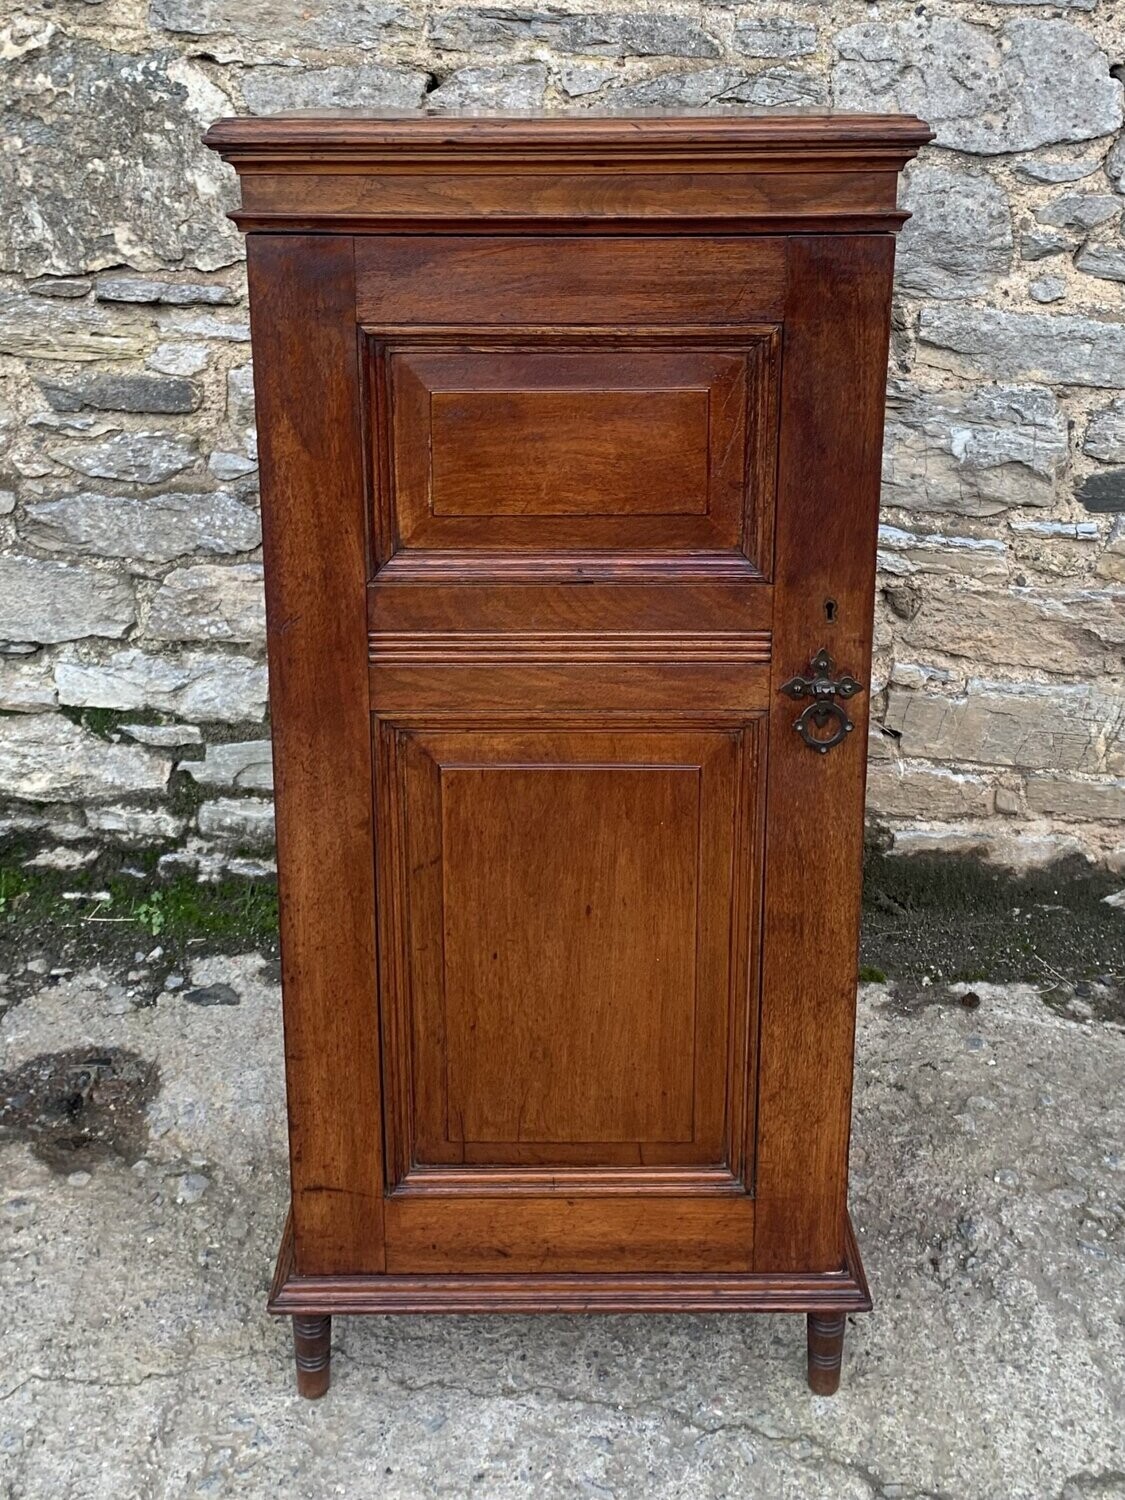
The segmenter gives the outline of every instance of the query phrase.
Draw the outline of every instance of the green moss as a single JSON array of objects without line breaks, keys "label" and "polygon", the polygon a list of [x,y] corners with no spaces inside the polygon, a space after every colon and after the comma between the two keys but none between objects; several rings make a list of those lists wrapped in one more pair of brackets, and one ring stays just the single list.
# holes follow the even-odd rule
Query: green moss
[{"label": "green moss", "polygon": [[886,981],[887,976],[882,970],[872,965],[864,964],[859,967],[859,979],[861,983],[882,983]]},{"label": "green moss", "polygon": [[138,716],[129,712],[96,707],[78,708],[63,706],[60,710],[62,715],[94,734],[108,740],[116,736],[123,721],[136,721]]}]

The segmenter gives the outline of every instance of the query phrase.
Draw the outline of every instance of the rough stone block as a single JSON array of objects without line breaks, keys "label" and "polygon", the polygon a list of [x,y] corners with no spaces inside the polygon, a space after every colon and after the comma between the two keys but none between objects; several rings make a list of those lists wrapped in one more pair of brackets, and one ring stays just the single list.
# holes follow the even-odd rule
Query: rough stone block
[{"label": "rough stone block", "polygon": [[1125,583],[1125,516],[1119,516],[1113,523],[1105,548],[1096,566],[1096,571],[1099,576],[1112,581]]},{"label": "rough stone block", "polygon": [[1010,569],[1004,544],[994,539],[963,537],[941,534],[921,534],[882,524],[879,529],[878,565],[882,572],[901,578],[918,573],[980,578],[1006,577]]},{"label": "rough stone block", "polygon": [[40,380],[39,385],[52,408],[61,412],[76,412],[88,409],[134,413],[188,414],[198,409],[202,399],[201,389],[188,379],[138,374],[111,374],[88,374],[63,382]]},{"label": "rough stone block", "polygon": [[1026,798],[1029,811],[1036,815],[1054,817],[1066,821],[1086,821],[1116,823],[1125,820],[1125,778],[1088,779],[1051,773],[1031,774],[1026,783]]},{"label": "rough stone block", "polygon": [[1042,230],[1025,232],[1020,239],[1020,255],[1023,260],[1032,262],[1074,250],[1079,242],[1077,236],[1059,231]]},{"label": "rough stone block", "polygon": [[164,432],[120,432],[93,443],[76,442],[57,445],[50,450],[50,457],[70,469],[88,476],[147,485],[161,484],[195,464],[199,456],[198,440],[194,436]]},{"label": "rough stone block", "polygon": [[262,568],[260,564],[201,565],[173,570],[163,581],[151,605],[143,633],[146,638],[154,640],[231,642],[259,646],[265,643],[265,613]]},{"label": "rough stone block", "polygon": [[48,644],[93,637],[121,638],[136,619],[134,592],[128,580],[116,573],[63,563],[15,556],[0,556],[0,639]]},{"label": "rough stone block", "polygon": [[998,33],[962,20],[921,15],[902,21],[872,21],[846,29],[835,38],[838,57],[832,76],[835,103],[841,108],[915,112],[931,123],[940,145],[981,154],[1001,154],[1061,142],[1091,139],[1119,130],[1123,119],[1121,86],[1109,71],[1109,58],[1084,31],[1062,20],[1019,20],[1006,23]]},{"label": "rough stone block", "polygon": [[1125,594],[1111,589],[1080,589],[1049,595],[1024,586],[998,590],[959,587],[927,590],[917,613],[900,626],[900,639],[911,651],[938,652],[968,660],[1055,673],[1079,679],[1106,672],[1119,672],[1125,647]]},{"label": "rough stone block", "polygon": [[150,0],[149,19],[153,26],[194,36],[228,35],[243,41],[256,42],[283,49],[296,46],[324,49],[334,47],[376,48],[383,44],[388,32],[416,30],[415,13],[405,7],[382,0],[332,0],[331,5],[311,6],[304,0]]},{"label": "rough stone block", "polygon": [[658,56],[692,58],[716,58],[721,54],[717,42],[696,21],[680,16],[655,13],[649,14],[611,13],[573,16],[562,21],[550,39],[556,50],[577,55],[610,56]]},{"label": "rough stone block", "polygon": [[86,811],[86,823],[91,832],[110,835],[119,840],[145,845],[180,838],[186,826],[186,819],[166,808],[156,807],[139,807],[126,804],[91,805]]},{"label": "rough stone block", "polygon": [[1073,193],[1062,195],[1036,210],[1035,217],[1038,222],[1052,226],[1089,230],[1120,216],[1123,205],[1121,199],[1111,194]]},{"label": "rough stone block", "polygon": [[263,66],[247,70],[242,77],[243,95],[250,113],[259,114],[290,110],[358,108],[376,110],[413,110],[422,104],[429,82],[429,75],[423,71],[393,64],[367,64],[333,66],[315,69]]},{"label": "rough stone block", "polygon": [[919,325],[920,355],[936,366],[958,372],[982,373],[998,380],[1021,380],[1111,388],[1120,387],[1125,369],[1125,325],[1072,315],[1012,312],[990,308],[967,309],[947,306],[922,309]]},{"label": "rough stone block", "polygon": [[1010,210],[1006,193],[991,177],[981,173],[971,173],[927,160],[909,167],[900,198],[912,215],[900,237],[896,263],[897,289],[910,295],[949,298],[975,297],[984,293],[1011,265],[1013,246]]},{"label": "rough stone block", "polygon": [[483,65],[462,68],[452,74],[429,95],[427,103],[433,108],[446,109],[472,108],[525,110],[539,107],[543,103],[547,82],[547,66],[538,62],[495,66]]},{"label": "rough stone block", "polygon": [[98,302],[179,306],[199,304],[228,306],[238,304],[241,299],[235,290],[223,284],[163,280],[158,278],[116,273],[97,277],[95,293]]},{"label": "rough stone block", "polygon": [[1111,471],[1091,474],[1084,479],[1076,490],[1076,497],[1089,512],[1102,513],[1125,512],[1125,469],[1116,469]]},{"label": "rough stone block", "polygon": [[252,798],[218,798],[200,805],[197,820],[199,833],[230,844],[255,848],[268,848],[273,845],[275,836],[273,803],[264,799]]},{"label": "rough stone block", "polygon": [[76,655],[63,658],[56,664],[55,677],[60,703],[80,707],[101,707],[125,710],[152,709],[192,720],[227,722],[257,721],[263,719],[267,695],[266,668],[261,662],[247,657],[203,652],[188,652],[178,655],[152,655],[135,648],[120,649],[101,661],[86,661]]},{"label": "rough stone block", "polygon": [[0,794],[35,802],[74,801],[164,791],[171,769],[171,761],[135,746],[112,744],[83,729],[60,714],[35,714],[0,718]]},{"label": "rough stone block", "polygon": [[1028,294],[1037,302],[1043,304],[1053,303],[1065,297],[1068,289],[1066,281],[1060,276],[1046,276],[1031,282],[1028,287]]},{"label": "rough stone block", "polygon": [[0,655],[0,712],[7,713],[43,712],[57,707],[57,695],[54,685],[52,663],[40,656],[30,660],[12,659]]},{"label": "rough stone block", "polygon": [[929,393],[894,384],[888,394],[888,413],[884,447],[883,502],[889,505],[974,516],[993,515],[1013,505],[1050,505],[1068,457],[1067,423],[1052,392],[1034,387],[996,387]]},{"label": "rough stone block", "polygon": [[905,757],[1014,767],[1031,770],[1048,769],[1117,773],[1125,752],[1125,692],[1085,684],[1000,682],[973,678],[962,693],[921,692],[890,685],[883,725],[899,735],[900,750]]},{"label": "rough stone block", "polygon": [[255,420],[253,370],[252,365],[246,364],[230,370],[227,379],[227,420],[232,427],[240,429],[254,426]]},{"label": "rough stone block", "polygon": [[1075,265],[1079,271],[1099,279],[1117,282],[1125,282],[1125,250],[1108,245],[1086,245],[1076,258]]},{"label": "rough stone block", "polygon": [[[74,362],[136,358],[145,352],[145,340],[141,335],[125,329],[103,309],[85,304],[71,304],[31,297],[19,292],[0,292],[0,353],[28,359]],[[4,219],[0,215],[0,234]]]},{"label": "rough stone block", "polygon": [[87,296],[93,286],[92,281],[82,277],[43,277],[33,281],[28,285],[28,290],[38,295],[66,299],[78,299]]},{"label": "rough stone block", "polygon": [[201,373],[209,365],[211,352],[207,345],[196,343],[165,343],[158,346],[146,360],[146,367],[167,375],[189,376]]},{"label": "rough stone block", "polygon": [[893,762],[882,761],[869,767],[867,785],[867,810],[884,817],[938,819],[989,816],[993,811],[993,797],[991,785],[981,776],[901,760]]},{"label": "rough stone block", "polygon": [[244,742],[232,742],[208,745],[203,761],[184,761],[180,768],[203,786],[273,792],[273,768],[271,742],[267,739]]},{"label": "rough stone block", "polygon": [[735,50],[744,55],[765,58],[788,58],[809,55],[817,50],[817,30],[815,26],[783,17],[753,17],[739,18],[735,25],[734,38]]},{"label": "rough stone block", "polygon": [[29,503],[20,524],[21,534],[38,547],[86,554],[139,559],[150,562],[167,562],[194,552],[228,555],[252,551],[261,541],[259,512],[224,491],[192,493],[168,492],[144,499],[85,492],[55,500]]},{"label": "rough stone block", "polygon": [[1083,442],[1083,451],[1094,458],[1111,463],[1125,463],[1125,396],[1116,399],[1108,406],[1100,409],[1092,414],[1086,430]]},{"label": "rough stone block", "polygon": [[[1098,171],[1102,164],[1102,156],[1088,156],[1058,159],[1041,157],[1033,157],[1014,163],[1013,168],[1015,175],[1027,181],[1048,184],[1070,183],[1083,180]],[[993,0],[993,3],[1003,3],[1003,0]]]},{"label": "rough stone block", "polygon": [[201,130],[219,115],[231,112],[231,102],[197,66],[170,52],[113,52],[93,41],[74,39],[52,29],[42,46],[21,53],[5,63],[10,102],[3,133],[14,145],[0,157],[0,269],[31,275],[78,273],[138,257],[210,270],[238,261],[242,254],[238,233],[224,216],[235,200],[228,170],[200,142]]}]

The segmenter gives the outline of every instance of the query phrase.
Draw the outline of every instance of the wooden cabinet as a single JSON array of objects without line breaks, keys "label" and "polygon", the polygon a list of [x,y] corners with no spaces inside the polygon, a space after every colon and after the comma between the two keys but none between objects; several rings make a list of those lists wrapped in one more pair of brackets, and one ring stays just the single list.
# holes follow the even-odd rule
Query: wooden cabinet
[{"label": "wooden cabinet", "polygon": [[518,119],[309,115],[219,122],[207,137],[240,171],[248,246],[268,605],[293,1203],[270,1306],[294,1315],[300,1389],[324,1391],[333,1312],[773,1309],[808,1312],[810,1383],[822,1392],[837,1384],[846,1312],[870,1306],[845,1205],[877,503],[898,171],[930,133],[911,117],[729,115]]}]

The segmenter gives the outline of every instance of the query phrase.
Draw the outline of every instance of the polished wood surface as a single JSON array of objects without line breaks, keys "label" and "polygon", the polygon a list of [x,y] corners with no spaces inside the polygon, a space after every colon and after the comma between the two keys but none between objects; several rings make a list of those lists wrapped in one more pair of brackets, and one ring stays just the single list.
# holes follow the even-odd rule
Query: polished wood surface
[{"label": "polished wood surface", "polygon": [[711,114],[538,117],[297,115],[217,123],[206,140],[237,168],[242,178],[241,224],[245,229],[302,228],[318,223],[340,230],[396,233],[410,229],[564,233],[579,224],[586,233],[697,229],[702,224],[757,231],[894,229],[905,216],[896,206],[896,174],[931,132],[912,117],[801,113],[779,116],[729,109]]},{"label": "polished wood surface", "polygon": [[[260,430],[277,793],[293,1207],[270,1307],[313,1320],[348,1311],[782,1309],[809,1313],[809,1384],[827,1394],[839,1379],[844,1314],[870,1305],[845,1209],[875,537],[898,171],[929,132],[910,117],[724,116],[554,119],[315,116],[220,122],[208,136],[242,174]],[[295,1329],[302,1390],[328,1383],[325,1323]],[[818,659],[841,695],[799,704]]]},{"label": "polished wood surface", "polygon": [[288,236],[251,238],[248,255],[263,514],[285,1035],[296,1262],[306,1272],[380,1271],[384,1264],[382,1213],[380,1107],[375,945],[370,734],[365,710],[367,689],[365,585],[369,570],[354,313],[354,262],[349,241]]}]

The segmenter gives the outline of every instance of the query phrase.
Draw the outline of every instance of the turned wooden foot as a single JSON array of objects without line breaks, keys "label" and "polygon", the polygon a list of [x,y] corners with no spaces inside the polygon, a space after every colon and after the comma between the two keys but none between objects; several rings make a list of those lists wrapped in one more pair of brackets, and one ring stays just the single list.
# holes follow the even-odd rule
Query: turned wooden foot
[{"label": "turned wooden foot", "polygon": [[298,1393],[305,1398],[316,1399],[327,1393],[330,1381],[330,1360],[331,1316],[294,1316],[293,1321],[294,1345]]},{"label": "turned wooden foot", "polygon": [[827,1396],[835,1394],[839,1387],[846,1321],[844,1314],[823,1314],[809,1313],[807,1321],[808,1362],[808,1385],[814,1393]]}]

